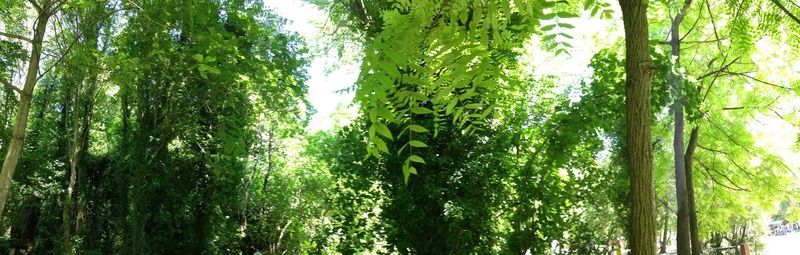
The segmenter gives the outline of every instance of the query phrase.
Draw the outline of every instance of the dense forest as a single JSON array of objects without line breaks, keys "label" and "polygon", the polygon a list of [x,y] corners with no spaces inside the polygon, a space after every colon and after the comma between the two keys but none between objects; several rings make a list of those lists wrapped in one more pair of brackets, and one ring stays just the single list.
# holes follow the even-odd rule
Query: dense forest
[{"label": "dense forest", "polygon": [[[771,234],[767,221],[800,221],[800,128],[800,3],[795,0],[308,0],[298,5],[324,14],[316,38],[301,35],[270,5],[287,0],[0,0],[0,161],[0,254],[613,254],[650,255],[660,253],[695,255],[764,249],[761,237]],[[311,130],[309,123],[317,114],[309,95],[310,63],[321,55],[358,66],[357,80],[338,93],[354,95],[352,101],[336,110],[332,127]],[[587,54],[588,66],[561,61]],[[588,70],[577,77],[558,73],[572,70]]]}]

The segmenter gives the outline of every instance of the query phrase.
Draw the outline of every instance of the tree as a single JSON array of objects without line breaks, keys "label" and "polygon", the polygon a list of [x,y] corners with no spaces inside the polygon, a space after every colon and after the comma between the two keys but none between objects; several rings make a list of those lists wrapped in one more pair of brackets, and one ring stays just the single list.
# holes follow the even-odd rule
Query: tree
[{"label": "tree", "polygon": [[51,17],[57,13],[66,2],[65,0],[45,0],[37,2],[36,0],[30,0],[29,2],[36,15],[33,30],[33,35],[30,39],[24,36],[7,33],[1,35],[29,43],[31,47],[30,54],[27,60],[28,65],[23,85],[21,89],[13,85],[9,79],[4,77],[0,78],[0,80],[6,87],[10,87],[18,93],[19,99],[14,125],[14,129],[3,164],[0,174],[0,218],[3,215],[11,184],[23,147],[31,104],[31,99],[38,81],[41,77],[39,74],[40,63],[43,49],[43,43],[47,28],[48,23]]},{"label": "tree", "polygon": [[626,90],[625,94],[626,114],[626,155],[630,175],[632,206],[631,213],[631,249],[634,255],[648,255],[655,254],[656,233],[654,191],[652,180],[653,162],[650,125],[651,114],[650,109],[650,87],[653,70],[650,54],[647,15],[647,4],[639,0],[620,0],[624,23],[626,50]]},{"label": "tree", "polygon": [[674,136],[673,141],[675,172],[676,197],[677,201],[677,251],[679,255],[687,255],[692,254],[689,219],[689,203],[687,195],[687,173],[685,169],[684,150],[684,106],[682,88],[683,80],[680,73],[681,68],[680,61],[680,42],[681,38],[680,29],[683,19],[693,0],[685,0],[680,10],[673,19],[670,31],[670,42],[671,54],[674,60],[673,69],[670,76],[671,87],[674,95],[673,109],[674,119]]},{"label": "tree", "polygon": [[[63,225],[63,235],[62,248],[66,254],[72,253],[72,233],[80,231],[77,222],[73,222],[73,205],[72,201],[78,177],[78,166],[85,158],[89,145],[89,133],[91,128],[95,102],[101,83],[99,76],[102,68],[98,63],[108,46],[109,40],[103,41],[99,35],[102,28],[107,26],[103,22],[94,20],[105,15],[107,2],[86,2],[68,6],[65,10],[65,15],[70,17],[77,22],[69,24],[72,33],[62,33],[65,37],[70,36],[75,38],[58,38],[62,42],[77,41],[83,42],[78,46],[62,45],[64,60],[61,64],[69,66],[58,69],[67,95],[64,106],[65,115],[69,115],[65,120],[65,133],[72,138],[67,138],[67,156],[69,168],[69,182],[64,201],[62,217]],[[106,49],[97,47],[104,44]]]}]

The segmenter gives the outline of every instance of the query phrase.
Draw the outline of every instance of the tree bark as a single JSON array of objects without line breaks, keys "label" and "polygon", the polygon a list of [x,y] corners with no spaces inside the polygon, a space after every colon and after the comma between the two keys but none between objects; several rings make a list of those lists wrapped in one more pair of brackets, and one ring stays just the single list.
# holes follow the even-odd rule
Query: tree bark
[{"label": "tree bark", "polygon": [[[73,128],[72,132],[73,137],[68,150],[68,156],[70,167],[70,174],[68,187],[63,208],[63,229],[64,233],[63,240],[68,252],[71,247],[71,237],[73,224],[71,223],[72,207],[72,199],[78,176],[77,168],[87,148],[89,131],[90,131],[93,106],[94,91],[94,86],[81,95],[80,90],[74,97],[73,108],[79,105],[83,108],[83,112],[77,109],[73,109]],[[96,80],[92,79],[91,85],[96,86]],[[80,97],[87,101],[81,102]],[[75,227],[75,232],[77,232],[77,227]]]},{"label": "tree bark", "polygon": [[648,34],[647,5],[643,0],[619,0],[624,23],[626,46],[626,99],[626,147],[631,189],[632,205],[630,224],[631,228],[631,250],[633,255],[654,255],[656,251],[656,231],[654,193],[652,174],[653,160],[651,140],[651,108],[650,101],[651,79],[654,68],[651,62]]},{"label": "tree bark", "polygon": [[37,82],[40,60],[42,53],[42,46],[47,24],[50,17],[49,13],[45,11],[39,13],[34,29],[34,36],[31,43],[31,49],[29,63],[23,88],[20,94],[20,99],[14,129],[7,153],[0,174],[0,219],[2,219],[12,180],[17,164],[22,152],[31,104],[31,98]]},{"label": "tree bark", "polygon": [[691,255],[691,250],[688,209],[688,204],[684,155],[684,114],[682,88],[683,80],[679,71],[681,66],[680,63],[680,25],[686,12],[691,4],[692,0],[686,0],[682,8],[672,21],[671,26],[670,44],[671,48],[671,55],[674,60],[671,71],[668,78],[674,98],[672,106],[674,119],[674,134],[673,138],[675,185],[676,189],[677,215],[677,231],[676,235],[677,251],[677,255]]},{"label": "tree bark", "polygon": [[267,163],[267,168],[265,174],[264,172],[264,177],[262,190],[264,191],[264,195],[268,193],[268,178],[272,171],[273,165],[272,154],[273,156],[273,136],[274,134],[272,125],[270,125],[268,133],[268,137],[267,156],[268,154]]},{"label": "tree bark", "polygon": [[688,211],[691,245],[692,255],[702,255],[702,244],[699,238],[697,215],[694,193],[693,182],[693,175],[692,160],[694,152],[697,146],[699,129],[699,126],[695,126],[691,132],[690,137],[685,156],[685,164],[686,180],[688,204]]},{"label": "tree bark", "polygon": [[[71,237],[70,218],[72,201],[72,196],[77,176],[77,160],[79,149],[78,141],[79,137],[79,128],[78,121],[80,113],[76,108],[77,101],[75,98],[79,97],[79,92],[74,95],[66,97],[69,104],[64,108],[73,107],[72,116],[73,127],[71,140],[68,143],[68,157],[70,169],[69,182],[63,206],[62,216],[63,228],[63,238],[62,242],[64,254],[71,254]],[[66,129],[68,132],[69,126],[67,123]],[[71,92],[67,92],[68,95],[72,94]],[[66,89],[71,90],[71,87]]]},{"label": "tree bark", "polygon": [[667,204],[665,202],[664,207],[665,207],[664,212],[664,216],[662,234],[661,240],[659,246],[660,247],[659,254],[664,254],[667,252],[666,249],[668,236],[669,216],[669,209]]}]

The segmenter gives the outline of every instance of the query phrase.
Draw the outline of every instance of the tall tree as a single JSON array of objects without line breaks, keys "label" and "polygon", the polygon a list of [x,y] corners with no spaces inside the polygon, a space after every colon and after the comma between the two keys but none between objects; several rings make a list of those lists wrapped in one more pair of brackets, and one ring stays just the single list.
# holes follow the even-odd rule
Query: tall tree
[{"label": "tall tree", "polygon": [[40,77],[39,74],[40,63],[43,50],[43,43],[49,21],[52,16],[57,13],[66,2],[66,0],[45,0],[41,1],[29,0],[30,4],[35,11],[36,16],[33,28],[33,38],[26,38],[25,36],[2,34],[8,37],[25,41],[29,43],[31,48],[29,57],[27,61],[28,65],[24,79],[24,83],[21,89],[13,85],[9,79],[4,78],[0,78],[6,87],[12,87],[19,95],[19,102],[17,106],[17,114],[15,118],[14,129],[3,164],[0,174],[0,218],[2,218],[11,184],[22,150],[25,137],[34,89]]},{"label": "tall tree", "polygon": [[[69,20],[67,25],[70,32],[63,34],[65,38],[58,40],[63,42],[80,41],[80,45],[73,47],[73,51],[62,53],[65,57],[64,66],[60,68],[66,97],[63,106],[66,117],[64,131],[67,136],[67,158],[69,169],[69,180],[63,205],[62,219],[63,223],[63,239],[62,244],[65,254],[72,253],[72,235],[79,230],[77,221],[73,221],[73,197],[78,179],[78,167],[86,157],[87,153],[96,95],[101,82],[99,77],[101,73],[99,61],[105,49],[98,49],[98,46],[108,47],[108,42],[101,42],[100,31],[106,24],[92,20],[105,14],[107,2],[99,1],[88,1],[65,8],[64,15]],[[63,44],[62,51],[69,51],[68,46]]]},{"label": "tall tree", "polygon": [[698,141],[699,125],[692,128],[686,151],[684,155],[685,168],[684,168],[686,177],[688,221],[691,243],[691,250],[693,255],[702,255],[702,243],[700,240],[695,197],[692,162]]},{"label": "tall tree", "polygon": [[682,77],[680,61],[681,38],[680,31],[681,23],[684,18],[689,7],[691,6],[692,0],[685,0],[682,7],[671,21],[670,40],[671,55],[673,60],[672,72],[670,72],[669,80],[672,90],[674,99],[672,107],[674,119],[674,127],[673,146],[677,208],[677,231],[676,235],[677,247],[677,253],[680,255],[687,255],[691,253],[690,234],[688,221],[689,215],[688,210],[687,185],[684,156],[684,114]]},{"label": "tall tree", "polygon": [[655,68],[651,62],[649,43],[649,33],[647,17],[647,3],[641,0],[620,0],[619,3],[622,11],[625,34],[626,58],[625,62],[626,82],[625,98],[626,110],[626,148],[632,200],[631,215],[631,252],[636,255],[651,255],[655,254],[656,233],[654,191],[652,176],[653,168],[653,161],[650,124],[652,116],[650,102],[651,79]]}]

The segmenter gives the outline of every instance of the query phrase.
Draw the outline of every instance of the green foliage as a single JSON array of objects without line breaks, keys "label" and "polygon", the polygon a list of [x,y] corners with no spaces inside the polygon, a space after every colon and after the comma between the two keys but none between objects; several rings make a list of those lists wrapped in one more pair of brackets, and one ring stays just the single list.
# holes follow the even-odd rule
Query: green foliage
[{"label": "green foliage", "polygon": [[[433,121],[427,129],[432,129],[434,137],[446,119],[455,126],[468,132],[484,130],[487,118],[494,109],[493,102],[510,81],[504,69],[511,67],[517,54],[513,50],[522,46],[538,25],[544,9],[554,7],[552,2],[538,1],[466,1],[380,1],[364,6],[362,1],[342,1],[343,6],[331,5],[350,12],[349,16],[333,17],[346,19],[338,22],[356,22],[363,25],[369,40],[366,44],[359,82],[356,91],[356,100],[361,104],[373,130],[383,130],[380,137],[373,131],[368,133],[370,144],[367,149],[369,155],[378,157],[382,153],[390,154],[386,141],[405,136],[409,142],[397,152],[407,155],[406,163],[401,166],[406,184],[410,174],[417,174],[416,170],[422,160],[411,161],[414,157],[413,148],[425,147],[425,142],[415,139],[423,134],[417,129],[409,129],[417,115],[433,115]],[[385,127],[389,124],[400,125],[400,133],[387,133]]]},{"label": "green foliage", "polygon": [[[483,0],[308,1],[329,13],[328,21],[336,27],[332,46],[363,49],[358,82],[351,88],[361,112],[352,124],[335,130],[307,133],[306,125],[313,110],[307,100],[306,69],[311,57],[301,36],[287,31],[286,21],[263,7],[263,2],[246,0],[178,0],[102,1],[78,0],[60,6],[46,41],[42,77],[34,92],[29,131],[3,226],[10,230],[0,247],[29,245],[33,254],[454,254],[601,254],[609,240],[627,238],[630,198],[625,156],[624,55],[621,42],[592,54],[589,74],[569,85],[564,77],[522,72],[524,50],[533,39],[558,58],[567,58],[582,34],[579,18],[599,22],[614,18],[610,1]],[[669,17],[680,4],[652,1],[653,82],[652,93],[655,172],[659,227],[671,232],[672,182],[670,95],[666,77],[672,72],[684,76],[684,105],[691,126],[701,127],[699,145],[694,157],[694,179],[702,239],[715,246],[724,239],[752,241],[757,238],[746,234],[763,212],[769,213],[777,202],[786,201],[777,216],[792,219],[798,215],[794,199],[784,194],[792,186],[792,166],[783,161],[787,152],[770,148],[752,126],[767,116],[783,123],[797,122],[793,95],[787,84],[797,84],[796,68],[784,61],[797,59],[794,24],[786,22],[787,14],[771,1],[696,2],[687,14],[684,30],[683,70],[675,69],[658,36],[667,33]],[[29,55],[25,40],[0,35],[0,78],[17,81]],[[0,30],[22,35],[36,8],[31,3],[0,0]],[[9,145],[19,97],[12,87],[0,90],[0,153]],[[77,179],[70,203],[65,200],[73,162]],[[546,61],[536,69],[563,68]],[[759,49],[755,44],[772,46],[775,52]]]}]

